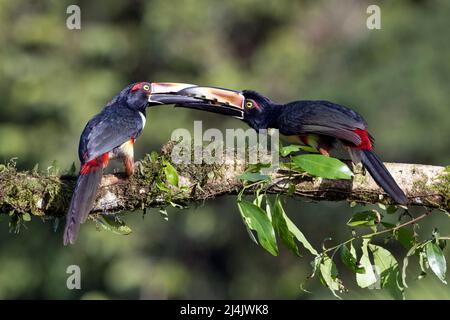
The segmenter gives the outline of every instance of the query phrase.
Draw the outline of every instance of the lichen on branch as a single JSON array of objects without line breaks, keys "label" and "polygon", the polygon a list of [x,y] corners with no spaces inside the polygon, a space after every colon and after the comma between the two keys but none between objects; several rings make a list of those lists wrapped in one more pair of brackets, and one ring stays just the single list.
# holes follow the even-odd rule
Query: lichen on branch
[{"label": "lichen on branch", "polygon": [[[179,177],[178,186],[169,185],[163,176],[164,165],[170,157],[171,143],[165,146],[160,154],[152,153],[139,162],[134,177],[128,178],[121,174],[107,174],[103,177],[93,212],[106,211],[110,213],[138,210],[151,207],[162,207],[175,203],[183,205],[229,194],[236,194],[242,187],[242,183],[238,178],[245,170],[247,166],[244,160],[236,159],[232,164],[190,164],[174,165]],[[72,175],[57,175],[53,173],[40,173],[33,171],[18,171],[12,163],[0,166],[0,213],[15,215],[32,215],[44,217],[63,217],[69,204],[76,177]],[[343,201],[367,203],[379,203],[392,204],[391,200],[376,184],[370,176],[357,168],[353,180],[332,180],[312,177],[304,174],[287,174],[286,170],[279,170],[271,174],[272,184],[267,191],[272,193],[289,194],[314,200]],[[386,163],[386,166],[410,200],[410,205],[450,210],[450,171],[444,167],[412,164]],[[288,188],[294,184],[294,190]]]}]

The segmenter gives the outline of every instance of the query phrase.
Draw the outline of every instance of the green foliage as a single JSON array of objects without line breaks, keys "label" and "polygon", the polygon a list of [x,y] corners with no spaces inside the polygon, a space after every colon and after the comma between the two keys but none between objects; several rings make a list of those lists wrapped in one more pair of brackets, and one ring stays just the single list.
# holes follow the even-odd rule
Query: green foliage
[{"label": "green foliage", "polygon": [[116,215],[114,216],[102,215],[98,218],[94,220],[105,230],[121,235],[128,235],[133,231],[130,227],[125,224],[125,222]]},{"label": "green foliage", "polygon": [[428,242],[425,246],[425,251],[427,260],[429,265],[431,269],[441,281],[445,284],[447,284],[445,278],[447,267],[445,257],[441,249],[436,243],[432,242]]},{"label": "green foliage", "polygon": [[352,242],[350,242],[350,251],[344,243],[341,247],[341,261],[351,270],[357,273],[365,274],[365,269],[358,263],[355,249]]},{"label": "green foliage", "polygon": [[275,256],[278,255],[278,249],[276,241],[275,234],[271,221],[266,212],[265,212],[258,206],[250,202],[244,200],[238,201],[238,206],[244,222],[250,230],[254,230],[257,234],[259,242],[263,248]]},{"label": "green foliage", "polygon": [[356,213],[353,216],[347,223],[347,225],[352,227],[359,226],[374,226],[378,223],[379,223],[382,216],[375,210],[370,210],[368,211],[364,211]]},{"label": "green foliage", "polygon": [[393,255],[389,251],[382,247],[377,245],[369,244],[369,248],[373,255],[374,259],[374,264],[377,268],[377,272],[381,288],[385,288],[389,290],[393,297],[397,299],[404,299],[403,291],[403,287],[399,284],[401,283],[399,267],[398,263]]},{"label": "green foliage", "polygon": [[314,176],[330,179],[351,179],[353,174],[346,164],[337,159],[321,155],[315,154],[309,154],[305,155],[301,155],[292,157],[292,165],[293,169],[300,169]]},{"label": "green foliage", "polygon": [[297,145],[287,145],[289,146],[285,146],[280,149],[280,155],[283,157],[285,157],[291,154],[296,152],[301,151],[317,153],[319,152],[316,149],[309,146]]},{"label": "green foliage", "polygon": [[264,175],[260,173],[249,172],[245,172],[239,176],[239,179],[245,181],[255,182],[268,180],[270,177],[266,175]]},{"label": "green foliage", "polygon": [[334,296],[339,297],[336,292],[343,292],[345,288],[342,283],[342,282],[338,277],[338,271],[335,264],[331,258],[326,255],[320,259],[319,272],[320,279],[323,284],[330,289]]},{"label": "green foliage", "polygon": [[169,161],[165,160],[164,159],[162,163],[164,175],[166,180],[169,184],[178,188],[179,180],[178,174],[175,168],[171,165]]},{"label": "green foliage", "polygon": [[[239,178],[244,181],[244,186],[238,196],[238,205],[246,225],[249,229],[257,231],[260,244],[268,251],[274,255],[278,255],[278,249],[276,243],[275,234],[279,237],[284,245],[295,255],[300,257],[300,252],[295,240],[300,242],[315,257],[312,263],[313,272],[311,277],[318,276],[322,284],[328,288],[335,297],[342,298],[339,294],[347,291],[340,277],[334,259],[336,252],[340,251],[340,260],[355,276],[357,285],[362,288],[387,290],[394,299],[405,299],[406,277],[406,270],[410,257],[416,254],[420,257],[419,264],[422,271],[421,278],[426,274],[425,269],[430,268],[445,285],[446,261],[442,250],[449,238],[440,236],[437,230],[433,231],[433,240],[418,241],[418,235],[407,227],[426,217],[426,213],[407,222],[395,224],[385,221],[386,217],[392,216],[399,211],[400,207],[394,205],[388,206],[378,203],[379,210],[372,209],[355,212],[346,224],[350,228],[369,227],[370,233],[364,233],[357,235],[354,230],[352,238],[330,248],[323,247],[322,253],[315,250],[304,235],[286,214],[281,201],[281,196],[277,195],[272,202],[266,194],[271,183],[270,177],[262,175],[258,166],[252,166]],[[338,160],[318,155],[301,155],[292,157],[283,165],[287,168],[295,168],[301,164],[303,170],[309,174],[321,177],[321,173],[328,178],[339,178],[339,173],[350,169]],[[396,240],[408,251],[403,261],[403,266],[401,271],[396,258],[387,248],[371,242],[381,235],[385,235],[385,242]],[[255,199],[253,203],[242,200],[244,192],[250,188],[254,190]],[[354,243],[362,238],[360,250],[362,254],[358,257]],[[294,147],[279,151],[286,155],[298,150]],[[399,214],[399,220],[405,216],[411,216],[406,208],[404,212]],[[346,179],[351,178],[350,174],[341,177]],[[380,210],[384,211],[386,215],[380,214]],[[357,204],[350,204],[353,209]],[[266,208],[262,207],[265,200]]]}]

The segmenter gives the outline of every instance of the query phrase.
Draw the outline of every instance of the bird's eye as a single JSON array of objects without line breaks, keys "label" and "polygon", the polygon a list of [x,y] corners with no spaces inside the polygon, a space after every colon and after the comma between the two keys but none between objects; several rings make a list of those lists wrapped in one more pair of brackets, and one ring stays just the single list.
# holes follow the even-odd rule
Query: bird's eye
[{"label": "bird's eye", "polygon": [[247,101],[245,105],[246,105],[246,108],[251,109],[253,106],[253,102],[251,101]]},{"label": "bird's eye", "polygon": [[149,91],[150,90],[150,86],[148,85],[144,85],[143,88],[145,91]]}]

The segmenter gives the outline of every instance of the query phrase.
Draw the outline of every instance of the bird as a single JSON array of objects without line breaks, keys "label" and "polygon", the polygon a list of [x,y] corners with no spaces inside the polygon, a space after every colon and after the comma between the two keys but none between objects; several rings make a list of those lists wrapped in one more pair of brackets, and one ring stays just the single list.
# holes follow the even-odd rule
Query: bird
[{"label": "bird", "polygon": [[184,88],[177,93],[181,95],[189,96],[197,99],[189,103],[176,104],[175,106],[202,110],[231,116],[242,120],[255,130],[264,129],[278,129],[280,134],[286,136],[291,142],[300,143],[314,147],[322,154],[328,156],[330,151],[339,142],[347,149],[353,162],[357,163],[361,162],[377,184],[398,204],[406,205],[409,199],[398,185],[381,160],[374,152],[374,140],[368,131],[368,125],[362,116],[355,111],[345,106],[328,101],[320,100],[302,100],[281,104],[275,103],[265,96],[254,90],[245,90],[239,91],[215,87],[196,86]]},{"label": "bird", "polygon": [[114,159],[121,160],[124,165],[126,175],[131,176],[134,171],[134,145],[137,139],[141,134],[146,124],[146,109],[149,105],[169,103],[185,103],[192,102],[192,98],[180,96],[175,93],[184,88],[194,86],[190,84],[161,82],[162,83],[139,82],[128,85],[105,106],[102,111],[89,120],[80,137],[78,152],[81,166],[67,214],[63,238],[63,245],[74,244],[78,236],[80,225],[85,222],[93,206],[101,180],[103,171],[108,165],[109,161]]}]

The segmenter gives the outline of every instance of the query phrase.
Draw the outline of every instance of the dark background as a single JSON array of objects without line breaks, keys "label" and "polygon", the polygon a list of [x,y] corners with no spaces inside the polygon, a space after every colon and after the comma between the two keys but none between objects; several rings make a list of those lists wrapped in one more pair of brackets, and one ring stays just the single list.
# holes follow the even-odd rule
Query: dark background
[{"label": "dark background", "polygon": [[[63,170],[78,162],[77,149],[79,136],[86,122],[128,83],[139,81],[167,81],[219,86],[234,89],[255,89],[280,102],[302,99],[326,99],[352,107],[365,117],[376,140],[377,153],[386,161],[450,165],[449,135],[450,100],[450,1],[271,1],[249,0],[213,1],[204,0],[100,1],[0,1],[0,163],[16,157],[19,169],[32,169],[37,162],[44,172],[55,159]],[[61,227],[54,233],[52,222],[35,219],[17,234],[8,234],[8,216],[0,215],[0,298],[125,298],[263,298],[329,299],[333,296],[316,280],[305,280],[310,271],[310,256],[305,252],[300,260],[282,248],[280,257],[273,257],[250,241],[241,220],[233,197],[224,197],[187,210],[169,209],[169,221],[164,221],[154,208],[144,218],[140,212],[124,216],[134,232],[127,237],[97,231],[93,222],[83,226],[78,244],[69,248],[62,247]],[[332,237],[333,244],[352,236],[345,224],[354,211],[345,203],[310,203],[290,199],[286,210],[317,249],[325,238]],[[149,109],[147,126],[136,146],[137,158],[162,146],[176,128],[193,129],[193,120],[203,120],[203,129],[245,127],[240,121],[211,114],[165,107]],[[450,298],[450,290],[430,273],[424,280],[415,281],[419,271],[412,265],[409,272],[408,298]],[[384,291],[358,289],[352,274],[338,264],[350,292],[344,298],[390,298]],[[450,232],[448,218],[436,212],[426,220],[419,231],[422,239],[430,237],[432,228],[438,226],[444,235]],[[80,265],[82,272],[82,290],[69,291],[66,287],[66,267],[72,264]],[[66,7],[75,2],[81,7],[81,30],[66,29]],[[381,30],[366,29],[367,6],[373,2],[381,6]],[[387,244],[400,261],[407,252],[395,245]],[[302,283],[311,293],[300,290]]]}]

